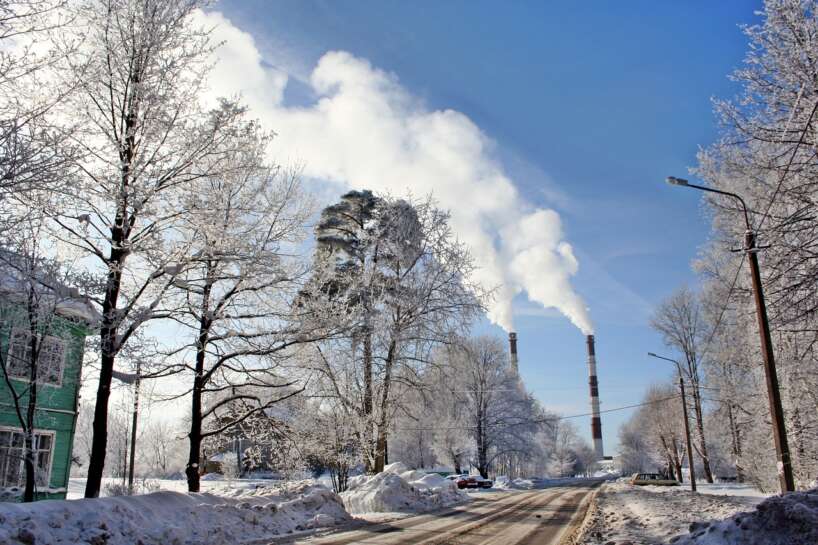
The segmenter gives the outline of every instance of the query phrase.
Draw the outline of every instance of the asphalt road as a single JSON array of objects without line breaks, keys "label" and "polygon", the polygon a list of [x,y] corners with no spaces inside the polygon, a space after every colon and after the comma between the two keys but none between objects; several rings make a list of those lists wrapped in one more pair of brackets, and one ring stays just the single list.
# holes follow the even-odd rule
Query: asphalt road
[{"label": "asphalt road", "polygon": [[544,545],[557,544],[574,521],[578,519],[586,498],[597,483],[520,492],[497,492],[476,495],[476,499],[468,504],[438,512],[409,517],[385,523],[369,523],[350,530],[297,540],[290,542],[305,545],[387,544],[392,545]]}]

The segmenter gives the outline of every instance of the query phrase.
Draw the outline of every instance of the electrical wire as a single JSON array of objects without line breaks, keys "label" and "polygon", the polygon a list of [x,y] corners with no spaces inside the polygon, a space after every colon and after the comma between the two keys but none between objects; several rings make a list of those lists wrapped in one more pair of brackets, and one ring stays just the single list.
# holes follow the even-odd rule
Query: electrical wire
[{"label": "electrical wire", "polygon": [[[784,171],[779,180],[776,188],[767,206],[766,210],[759,223],[756,231],[760,231],[779,192],[788,174],[799,149],[804,143],[805,137],[810,126],[813,118],[818,110],[818,99],[815,104],[805,124],[798,141],[794,148]],[[794,115],[801,97],[801,92],[799,92],[799,96],[792,114]],[[786,129],[785,133],[789,131]]]},{"label": "electrical wire", "polygon": [[738,279],[746,257],[746,252],[740,261],[727,295],[724,300],[719,316],[701,352],[702,361],[705,357],[712,341],[721,324],[723,318],[733,293],[737,284]]},{"label": "electrical wire", "polygon": [[[582,417],[593,416],[593,413],[578,414],[565,416],[558,416],[550,418],[536,419],[518,423],[510,424],[506,427],[511,427],[519,425],[535,424],[539,424]],[[599,413],[607,413],[635,408],[643,406],[666,402],[667,401],[680,398],[682,394],[677,394],[668,397],[640,403],[603,410]],[[429,427],[396,428],[396,431],[429,431],[448,430],[471,429],[476,429],[476,426],[464,426],[442,427],[433,426]]]}]

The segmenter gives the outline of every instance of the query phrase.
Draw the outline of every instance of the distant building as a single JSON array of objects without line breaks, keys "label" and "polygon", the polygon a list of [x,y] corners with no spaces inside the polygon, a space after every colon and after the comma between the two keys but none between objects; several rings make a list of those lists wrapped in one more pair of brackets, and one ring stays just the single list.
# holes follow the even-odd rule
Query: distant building
[{"label": "distant building", "polygon": [[[77,415],[78,397],[85,341],[97,319],[96,313],[87,301],[62,294],[59,302],[52,305],[48,319],[42,320],[42,336],[37,371],[37,399],[35,416],[36,484],[35,499],[65,499],[72,457],[72,447]],[[0,501],[20,501],[25,484],[25,468],[23,458],[24,437],[20,419],[16,411],[10,383],[15,392],[22,393],[21,406],[25,412],[28,402],[28,379],[30,364],[29,324],[24,303],[5,271],[0,271],[0,345],[6,364],[6,372],[0,371]],[[72,293],[61,287],[61,292]]]}]

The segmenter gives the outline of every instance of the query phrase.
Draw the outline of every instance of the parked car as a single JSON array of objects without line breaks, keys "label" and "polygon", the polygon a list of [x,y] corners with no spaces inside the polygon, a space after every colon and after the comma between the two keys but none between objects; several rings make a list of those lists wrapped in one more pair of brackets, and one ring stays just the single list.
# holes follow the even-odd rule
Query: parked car
[{"label": "parked car", "polygon": [[463,489],[468,487],[468,475],[454,474],[446,477],[449,480],[453,480],[459,489]]},{"label": "parked car", "polygon": [[666,477],[660,474],[654,473],[635,473],[630,480],[630,484],[635,485],[641,485],[674,486],[678,486],[679,482],[675,479]]},{"label": "parked car", "polygon": [[457,474],[453,475],[450,475],[446,478],[455,482],[459,489],[471,488],[469,489],[478,488],[489,488],[493,485],[492,481],[481,478],[483,477],[464,474]]}]

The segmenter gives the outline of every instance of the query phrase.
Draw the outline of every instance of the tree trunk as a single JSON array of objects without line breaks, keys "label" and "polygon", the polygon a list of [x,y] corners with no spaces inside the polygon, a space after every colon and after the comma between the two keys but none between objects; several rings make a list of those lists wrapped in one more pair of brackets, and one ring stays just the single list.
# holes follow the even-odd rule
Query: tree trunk
[{"label": "tree trunk", "polygon": [[683,478],[681,458],[679,454],[679,448],[678,443],[675,437],[673,437],[672,442],[672,458],[677,479],[680,484],[684,482]]},{"label": "tree trunk", "polygon": [[206,352],[211,324],[211,320],[209,316],[210,296],[212,284],[209,280],[211,276],[211,270],[209,266],[207,274],[208,280],[203,288],[199,334],[196,343],[196,353],[195,372],[191,403],[191,426],[189,434],[189,441],[190,445],[188,462],[185,470],[187,478],[189,492],[199,492],[200,488],[202,429],[203,418],[202,411],[202,396],[205,384],[204,370],[205,366]]},{"label": "tree trunk", "polygon": [[731,449],[734,461],[738,482],[743,483],[744,481],[744,472],[740,461],[741,453],[741,440],[736,422],[732,403],[728,403],[728,416],[731,433]]},{"label": "tree trunk", "polygon": [[391,381],[391,375],[396,355],[397,344],[394,340],[390,342],[384,368],[384,378],[383,387],[380,405],[380,418],[377,427],[377,438],[375,454],[375,463],[374,472],[378,473],[383,471],[387,460],[387,432]]},{"label": "tree trunk", "polygon": [[33,293],[29,293],[29,342],[31,357],[29,373],[29,394],[26,413],[26,421],[24,427],[25,436],[24,443],[25,483],[23,502],[33,502],[36,482],[35,467],[36,461],[34,455],[34,430],[38,388],[38,370],[37,363],[39,358],[40,344],[38,340],[36,322],[37,318],[36,311],[33,307]]},{"label": "tree trunk", "polygon": [[200,492],[200,463],[202,436],[202,412],[201,407],[202,385],[202,368],[199,363],[199,357],[197,353],[197,364],[192,393],[191,412],[191,426],[189,434],[189,457],[185,471],[187,479],[189,492]]},{"label": "tree trunk", "polygon": [[696,419],[697,434],[699,438],[699,447],[697,450],[702,460],[706,481],[712,484],[714,481],[707,450],[703,420],[703,414],[700,394],[698,382],[693,383],[694,410]]},{"label": "tree trunk", "polygon": [[[372,357],[372,335],[367,323],[364,335],[363,358],[364,385],[363,414],[365,425],[364,449],[368,452],[372,452],[376,449],[373,440],[375,433],[373,415],[373,380]],[[365,468],[365,472],[369,474],[374,472],[374,457],[367,455],[364,460]]]},{"label": "tree trunk", "polygon": [[[94,498],[99,496],[104,467],[107,444],[107,430],[108,406],[114,362],[114,356],[103,349],[101,357],[100,373],[94,412],[92,445],[85,491],[85,498]],[[103,340],[106,334],[103,333]]]},{"label": "tree trunk", "polygon": [[477,458],[477,468],[480,474],[484,478],[488,478],[488,467],[487,452],[484,423],[484,415],[481,409],[478,419],[476,434],[478,455]]}]

